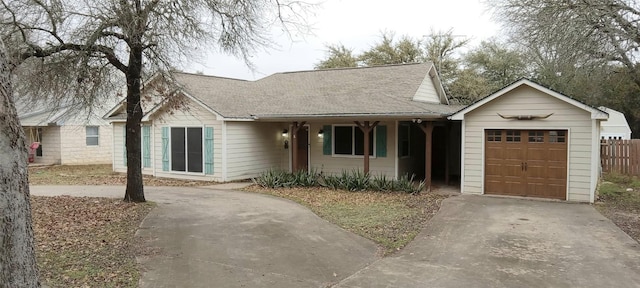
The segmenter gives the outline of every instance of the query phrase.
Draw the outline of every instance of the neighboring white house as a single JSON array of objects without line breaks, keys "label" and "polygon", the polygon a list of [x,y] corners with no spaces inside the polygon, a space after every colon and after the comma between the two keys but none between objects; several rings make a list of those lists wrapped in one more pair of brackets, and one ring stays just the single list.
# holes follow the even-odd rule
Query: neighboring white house
[{"label": "neighboring white house", "polygon": [[609,119],[601,122],[600,133],[601,139],[618,139],[627,140],[631,139],[631,130],[629,125],[626,119],[624,114],[620,112],[607,107],[601,106],[599,109],[608,113],[609,115]]},{"label": "neighboring white house", "polygon": [[[104,110],[89,112],[75,110],[67,106],[56,108],[47,107],[43,109],[41,104],[37,109],[23,107],[19,108],[19,118],[27,139],[27,144],[38,149],[33,149],[33,156],[30,156],[34,163],[43,164],[62,164],[66,165],[85,164],[112,164],[112,128],[101,116]],[[33,144],[37,142],[41,145]]]},{"label": "neighboring white house", "polygon": [[544,87],[526,79],[518,81],[495,93],[474,103],[450,116],[451,120],[462,121],[462,175],[461,192],[471,194],[491,194],[548,198],[584,202],[594,202],[600,162],[599,137],[601,122],[607,119],[607,113]]},{"label": "neighboring white house", "polygon": [[[356,169],[393,178],[414,174],[430,184],[432,178],[446,183],[460,181],[462,193],[531,196],[593,203],[598,176],[600,123],[608,117],[607,113],[577,101],[527,80],[521,80],[467,107],[450,105],[433,64],[426,63],[279,73],[254,81],[248,81],[183,73],[173,73],[178,93],[185,98],[183,109],[171,111],[163,101],[150,101],[143,103],[142,146],[143,173],[164,177],[219,181],[230,181],[252,178],[269,169],[310,170],[331,174]],[[104,116],[113,123],[114,147],[113,169],[119,172],[126,171],[126,151],[124,147],[126,104],[120,103]],[[156,76],[145,83],[142,99],[159,99],[155,93],[165,78]]]}]

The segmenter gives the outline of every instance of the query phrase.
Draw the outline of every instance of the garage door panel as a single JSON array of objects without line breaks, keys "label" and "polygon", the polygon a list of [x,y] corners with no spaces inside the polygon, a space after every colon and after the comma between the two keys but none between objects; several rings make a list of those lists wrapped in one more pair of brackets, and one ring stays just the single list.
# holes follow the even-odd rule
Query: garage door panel
[{"label": "garage door panel", "polygon": [[553,131],[501,130],[491,130],[491,135],[485,133],[485,193],[490,194],[539,197],[561,199],[566,199],[567,171],[567,148],[566,139],[567,131],[560,130]]}]

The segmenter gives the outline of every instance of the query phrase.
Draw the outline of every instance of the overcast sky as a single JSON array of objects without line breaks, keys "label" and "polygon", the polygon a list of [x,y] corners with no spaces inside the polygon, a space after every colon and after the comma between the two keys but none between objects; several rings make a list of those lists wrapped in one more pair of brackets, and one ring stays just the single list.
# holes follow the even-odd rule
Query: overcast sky
[{"label": "overcast sky", "polygon": [[314,65],[324,58],[326,53],[325,44],[341,43],[357,52],[365,50],[379,40],[381,31],[396,31],[396,37],[407,35],[414,38],[420,38],[430,34],[430,28],[445,31],[453,27],[454,35],[463,35],[473,39],[471,46],[482,40],[494,36],[499,36],[499,26],[491,20],[490,14],[480,0],[395,0],[391,1],[369,0],[324,0],[313,12],[308,21],[312,28],[313,35],[294,39],[275,35],[274,38],[279,47],[255,55],[252,59],[256,71],[251,71],[242,61],[230,56],[220,55],[210,55],[205,63],[182,67],[189,72],[202,72],[209,75],[252,80],[264,77],[274,73],[281,72],[313,69]]}]

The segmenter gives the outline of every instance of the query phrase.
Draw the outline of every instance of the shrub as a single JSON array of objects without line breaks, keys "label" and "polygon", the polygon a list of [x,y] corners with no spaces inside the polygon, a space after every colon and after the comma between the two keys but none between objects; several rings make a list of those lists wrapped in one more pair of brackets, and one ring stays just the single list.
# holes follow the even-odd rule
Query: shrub
[{"label": "shrub", "polygon": [[310,187],[319,186],[318,179],[319,175],[314,168],[312,171],[308,172],[309,171],[299,170],[295,172],[294,172],[290,175],[291,179],[291,184],[292,186],[303,187]]},{"label": "shrub", "polygon": [[273,188],[290,187],[292,184],[291,178],[292,178],[288,172],[278,169],[270,169],[260,174],[257,178],[253,178],[252,181],[256,184],[263,187],[268,188]]},{"label": "shrub", "polygon": [[414,182],[415,175],[409,176],[405,175],[395,180],[384,175],[372,176],[368,173],[358,170],[344,171],[337,175],[326,175],[313,170],[309,172],[305,171],[298,171],[291,173],[277,169],[271,169],[261,174],[256,178],[252,179],[254,183],[266,188],[297,187],[314,187],[321,186],[336,190],[340,189],[350,191],[363,191],[370,190],[384,192],[390,192],[401,191],[407,193],[416,194],[421,192],[425,186],[425,182],[421,181],[416,185]]}]

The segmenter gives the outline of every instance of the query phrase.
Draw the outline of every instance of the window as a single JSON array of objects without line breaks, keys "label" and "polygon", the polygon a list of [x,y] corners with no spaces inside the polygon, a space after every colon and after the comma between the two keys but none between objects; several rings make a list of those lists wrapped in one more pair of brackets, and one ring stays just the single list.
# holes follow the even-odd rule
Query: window
[{"label": "window", "polygon": [[[334,126],[334,155],[364,155],[364,134],[360,128],[355,126]],[[369,135],[369,155],[374,156],[374,132],[372,131]]]},{"label": "window", "polygon": [[198,127],[171,127],[171,171],[197,172],[203,172],[203,141],[202,128]]},{"label": "window", "polygon": [[549,142],[554,143],[565,143],[566,141],[566,131],[549,131]]},{"label": "window", "polygon": [[509,142],[520,142],[521,140],[521,131],[517,130],[507,130],[506,133],[506,141]]},{"label": "window", "polygon": [[398,149],[399,157],[405,157],[410,156],[410,129],[410,125],[406,124],[400,124],[398,129]]},{"label": "window", "polygon": [[501,142],[502,130],[487,130],[487,141],[490,142]]},{"label": "window", "polygon": [[98,146],[99,144],[99,127],[97,126],[87,126],[86,129],[86,145],[89,146]]},{"label": "window", "polygon": [[543,143],[544,141],[544,131],[529,131],[528,134],[528,142],[531,143]]}]

